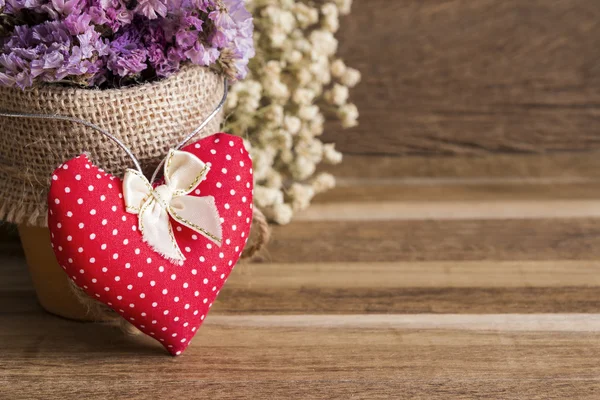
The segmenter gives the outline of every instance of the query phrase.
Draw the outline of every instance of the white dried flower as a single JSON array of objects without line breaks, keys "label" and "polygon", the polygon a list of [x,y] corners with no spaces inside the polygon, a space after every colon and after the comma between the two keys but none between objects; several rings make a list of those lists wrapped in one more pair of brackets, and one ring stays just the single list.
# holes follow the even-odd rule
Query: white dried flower
[{"label": "white dried flower", "polygon": [[340,106],[344,105],[347,101],[349,96],[349,91],[348,87],[339,84],[335,84],[333,88],[325,93],[325,99],[331,104]]},{"label": "white dried flower", "polygon": [[336,150],[335,149],[335,144],[327,144],[323,145],[323,161],[324,161],[330,164],[339,164],[342,160],[343,157],[341,153]]},{"label": "white dried flower", "polygon": [[355,106],[348,102],[349,88],[355,86],[360,79],[360,72],[348,67],[336,55],[338,43],[333,34],[339,27],[339,16],[350,11],[351,0],[325,0],[317,2],[302,2],[295,0],[247,0],[246,6],[254,14],[256,56],[249,65],[250,72],[246,80],[238,82],[232,87],[226,105],[227,118],[225,129],[245,138],[245,143],[251,143],[250,152],[253,158],[256,204],[270,220],[282,224],[290,222],[294,211],[306,208],[315,194],[333,187],[335,180],[331,174],[314,175],[319,163],[340,163],[342,156],[332,144],[323,144],[318,138],[324,132],[325,114],[337,117],[345,128],[357,125],[358,112]]},{"label": "white dried flower", "polygon": [[358,125],[358,111],[357,107],[353,104],[345,104],[339,109],[338,114],[342,122],[342,126],[345,128],[350,128]]},{"label": "white dried flower", "polygon": [[347,69],[341,79],[341,82],[345,85],[351,88],[356,86],[359,82],[361,79],[361,75],[359,71],[355,69],[351,68],[347,68]]},{"label": "white dried flower", "polygon": [[312,186],[316,194],[317,193],[321,193],[326,191],[335,187],[335,180],[334,176],[328,173],[320,173],[312,182]]},{"label": "white dried flower", "polygon": [[342,60],[338,59],[331,64],[330,72],[331,71],[332,76],[339,79],[343,77],[346,72],[347,68],[345,64]]},{"label": "white dried flower", "polygon": [[309,185],[305,185],[297,183],[293,183],[287,193],[288,198],[291,199],[291,203],[293,211],[298,211],[305,210],[309,206],[311,201],[315,194],[315,191],[313,187]]},{"label": "white dried flower", "polygon": [[334,34],[339,28],[339,13],[338,8],[335,4],[331,3],[327,3],[322,6],[321,11],[324,17],[323,22],[323,27]]}]

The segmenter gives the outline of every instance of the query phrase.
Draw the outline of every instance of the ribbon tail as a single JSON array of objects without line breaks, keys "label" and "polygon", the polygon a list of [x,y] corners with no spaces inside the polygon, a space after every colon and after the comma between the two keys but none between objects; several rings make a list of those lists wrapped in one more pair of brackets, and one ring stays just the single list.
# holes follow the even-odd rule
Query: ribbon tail
[{"label": "ribbon tail", "polygon": [[146,178],[136,170],[128,169],[125,173],[123,181],[123,193],[127,212],[134,214],[138,214],[141,210],[140,207],[148,198],[152,191],[152,187]]},{"label": "ribbon tail", "polygon": [[157,252],[166,258],[177,262],[185,260],[185,257],[181,251],[175,239],[169,217],[167,212],[155,199],[151,199],[142,206],[139,217],[139,225],[140,229],[143,233],[143,240],[147,243]]},{"label": "ribbon tail", "polygon": [[222,230],[220,218],[213,196],[193,197],[195,196],[183,196],[172,199],[169,209],[170,216],[180,223],[189,228],[204,236],[219,246],[221,246],[222,240]]}]

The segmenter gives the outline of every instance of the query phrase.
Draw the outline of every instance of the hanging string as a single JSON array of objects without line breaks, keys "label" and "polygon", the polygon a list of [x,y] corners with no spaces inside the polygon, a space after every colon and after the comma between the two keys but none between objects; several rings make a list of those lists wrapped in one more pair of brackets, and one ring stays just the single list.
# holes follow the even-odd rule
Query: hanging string
[{"label": "hanging string", "polygon": [[[66,121],[81,124],[90,128],[100,133],[118,145],[131,159],[137,171],[143,174],[141,166],[138,160],[129,148],[121,141],[108,131],[93,123],[85,120],[73,117],[60,115],[48,114],[43,114],[15,112],[0,110],[0,117],[17,118],[25,118],[49,120]],[[216,107],[203,121],[196,129],[185,137],[175,148],[177,150],[184,146],[204,128],[208,125],[213,118],[220,112],[225,103],[228,93],[228,82],[226,78],[224,80],[224,93],[219,103]],[[161,160],[159,165],[154,172],[150,182],[154,182],[160,170],[166,159],[166,157]]]}]

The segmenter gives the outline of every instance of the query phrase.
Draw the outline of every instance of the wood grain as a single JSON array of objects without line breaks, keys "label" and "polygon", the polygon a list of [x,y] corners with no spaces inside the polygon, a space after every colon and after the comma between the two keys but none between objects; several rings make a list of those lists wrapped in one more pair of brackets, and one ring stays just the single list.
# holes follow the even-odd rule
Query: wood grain
[{"label": "wood grain", "polygon": [[600,146],[600,60],[597,49],[600,45],[600,10],[596,0],[507,0],[503,1],[487,0],[468,1],[462,0],[371,0],[354,2],[353,13],[344,19],[339,33],[340,53],[348,63],[362,71],[363,81],[352,95],[361,113],[360,126],[344,132],[334,124],[329,125],[324,139],[336,142],[340,150],[350,153],[389,154],[449,154],[528,153],[597,150]]},{"label": "wood grain", "polygon": [[[289,323],[289,319],[267,318],[218,317],[209,321],[184,356],[174,359],[165,355],[150,341],[141,337],[127,338],[111,327],[74,323],[40,315],[35,318],[3,317],[0,327],[0,382],[2,393],[15,400],[36,398],[53,399],[77,398],[96,399],[117,398],[140,399],[167,398],[274,398],[443,399],[501,398],[508,399],[595,398],[600,387],[598,360],[600,356],[597,316],[589,323],[585,317],[564,317],[560,331],[548,330],[544,316],[517,317],[518,330],[512,329],[511,316],[472,317],[460,320],[460,328],[450,324],[445,328],[427,329],[426,315],[413,327],[390,324],[378,328],[367,319],[350,317],[333,318],[330,327],[311,316],[304,316],[299,323]],[[391,319],[401,321],[409,318],[397,316]]]},{"label": "wood grain", "polygon": [[302,262],[352,262],[471,260],[584,260],[600,258],[600,219],[577,218],[571,219],[458,220],[376,221],[295,221],[288,227],[274,227],[272,242],[264,256],[265,260],[281,263]]}]

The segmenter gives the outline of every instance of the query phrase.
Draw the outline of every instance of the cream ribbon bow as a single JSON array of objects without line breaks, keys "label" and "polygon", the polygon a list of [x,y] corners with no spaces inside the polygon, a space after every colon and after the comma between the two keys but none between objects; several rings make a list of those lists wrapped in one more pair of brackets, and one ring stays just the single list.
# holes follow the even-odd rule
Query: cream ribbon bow
[{"label": "cream ribbon bow", "polygon": [[180,223],[209,239],[220,247],[222,240],[222,231],[220,218],[213,196],[196,197],[189,195],[209,173],[210,166],[191,153],[175,150],[170,150],[164,168],[164,184],[154,188],[146,178],[138,171],[131,169],[126,170],[123,182],[123,189],[126,211],[132,214],[138,214],[138,225],[144,239],[156,251],[167,258],[176,261],[184,261],[185,257],[175,240],[169,216]]}]

